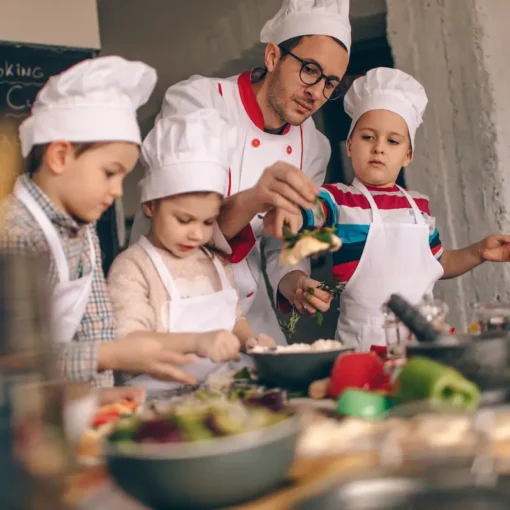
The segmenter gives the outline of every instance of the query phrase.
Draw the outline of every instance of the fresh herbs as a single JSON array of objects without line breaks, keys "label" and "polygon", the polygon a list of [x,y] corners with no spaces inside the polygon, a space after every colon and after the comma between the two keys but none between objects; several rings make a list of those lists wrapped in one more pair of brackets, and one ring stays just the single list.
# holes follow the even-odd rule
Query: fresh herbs
[{"label": "fresh herbs", "polygon": [[335,299],[339,299],[342,292],[345,287],[345,284],[338,284],[337,286],[333,287],[323,282],[318,286],[318,288],[327,292],[331,294],[334,300]]},{"label": "fresh herbs", "polygon": [[279,321],[280,326],[283,332],[287,334],[290,338],[294,335],[296,331],[296,326],[301,316],[297,309],[293,307],[288,322],[283,321]]},{"label": "fresh herbs", "polygon": [[[293,336],[297,330],[296,326],[302,316],[295,307],[293,307],[288,321],[278,321],[282,330],[289,338]],[[333,299],[338,300],[345,285],[344,283],[333,287],[323,282],[316,288],[326,291],[331,294]],[[318,326],[322,325],[324,320],[324,316],[322,312],[317,310],[315,315],[315,319]],[[313,296],[315,292],[315,288],[310,287],[307,291],[307,295]]]}]

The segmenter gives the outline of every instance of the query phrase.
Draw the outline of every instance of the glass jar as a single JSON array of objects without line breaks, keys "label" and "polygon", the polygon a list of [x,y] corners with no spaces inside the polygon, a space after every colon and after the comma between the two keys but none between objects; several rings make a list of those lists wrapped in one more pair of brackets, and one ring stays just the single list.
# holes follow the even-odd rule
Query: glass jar
[{"label": "glass jar", "polygon": [[474,312],[475,322],[478,326],[479,330],[482,334],[487,332],[498,331],[510,332],[510,303],[506,302],[490,302],[488,303],[477,303],[473,306]]},{"label": "glass jar", "polygon": [[398,359],[405,358],[406,354],[406,345],[410,335],[409,331],[399,319],[384,305],[383,307],[383,311],[385,319],[383,327],[385,331],[385,335],[387,351],[387,357],[391,359]]}]

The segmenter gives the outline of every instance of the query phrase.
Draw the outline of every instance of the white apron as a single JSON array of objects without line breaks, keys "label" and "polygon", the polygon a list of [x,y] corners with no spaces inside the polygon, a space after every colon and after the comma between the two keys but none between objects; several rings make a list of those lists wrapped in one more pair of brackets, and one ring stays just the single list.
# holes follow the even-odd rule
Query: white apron
[{"label": "white apron", "polygon": [[20,179],[15,182],[14,195],[24,204],[41,228],[45,236],[55,263],[58,276],[58,282],[53,289],[51,309],[53,333],[57,341],[63,343],[70,342],[73,338],[85,313],[91,290],[93,276],[96,265],[96,258],[90,228],[86,228],[90,249],[91,271],[86,275],[74,280],[70,280],[67,260],[58,232],[41,207],[25,187]]},{"label": "white apron", "polygon": [[443,275],[443,268],[431,252],[429,242],[429,228],[415,202],[406,191],[399,187],[411,206],[416,223],[412,224],[400,223],[383,223],[381,215],[371,194],[364,185],[355,179],[353,184],[369,201],[372,212],[372,221],[361,259],[356,270],[341,295],[339,320],[337,328],[337,338],[350,347],[354,347],[360,351],[369,351],[372,345],[386,345],[385,335],[383,327],[384,320],[382,306],[393,293],[399,293],[413,304],[417,304],[425,294],[431,293],[434,285]]},{"label": "white apron", "polygon": [[[145,237],[141,237],[138,242],[150,257],[170,298],[168,305],[168,332],[175,333],[205,333],[211,331],[223,329],[232,331],[236,321],[236,311],[238,299],[236,290],[230,285],[224,268],[218,258],[213,256],[207,251],[212,258],[220,279],[222,290],[210,294],[182,299],[165,263],[155,247]],[[191,355],[194,361],[192,365],[184,365],[179,368],[195,377],[199,383],[205,382],[210,374],[225,370],[236,370],[245,366],[250,358],[246,356],[239,362],[215,363],[208,359]],[[130,380],[127,384],[135,386],[142,386],[150,390],[161,389],[171,389],[179,387],[181,383],[158,380],[146,375],[141,375]]]}]

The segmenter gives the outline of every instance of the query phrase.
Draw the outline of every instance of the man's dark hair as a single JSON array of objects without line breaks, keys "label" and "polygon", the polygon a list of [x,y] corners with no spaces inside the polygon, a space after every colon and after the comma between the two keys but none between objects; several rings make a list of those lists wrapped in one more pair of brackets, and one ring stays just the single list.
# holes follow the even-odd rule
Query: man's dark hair
[{"label": "man's dark hair", "polygon": [[[41,144],[39,145],[34,145],[32,149],[27,157],[25,161],[25,169],[27,173],[31,176],[36,172],[42,163],[45,154],[48,148],[49,144]],[[82,143],[73,143],[71,144],[75,151],[75,156],[78,157],[82,154],[91,149],[98,144],[95,142],[86,142]]]},{"label": "man's dark hair", "polygon": [[[285,58],[286,52],[290,52],[300,44],[303,38],[309,36],[297,36],[282,42],[277,46],[282,50],[283,54],[282,58]],[[339,44],[347,51],[347,48],[344,43],[337,39],[332,37],[335,41]]]}]

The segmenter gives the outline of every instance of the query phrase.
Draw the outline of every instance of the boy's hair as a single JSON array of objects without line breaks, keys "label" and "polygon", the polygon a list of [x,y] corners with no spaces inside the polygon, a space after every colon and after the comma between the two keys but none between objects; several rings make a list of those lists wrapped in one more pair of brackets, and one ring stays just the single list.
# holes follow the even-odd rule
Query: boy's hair
[{"label": "boy's hair", "polygon": [[[45,154],[50,144],[46,144],[34,145],[31,151],[25,160],[25,171],[31,176],[38,170],[42,163]],[[78,157],[87,151],[100,144],[97,142],[77,142],[71,144],[75,152],[75,156]]]}]

